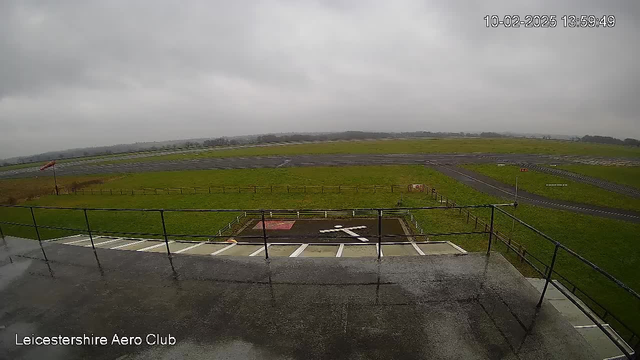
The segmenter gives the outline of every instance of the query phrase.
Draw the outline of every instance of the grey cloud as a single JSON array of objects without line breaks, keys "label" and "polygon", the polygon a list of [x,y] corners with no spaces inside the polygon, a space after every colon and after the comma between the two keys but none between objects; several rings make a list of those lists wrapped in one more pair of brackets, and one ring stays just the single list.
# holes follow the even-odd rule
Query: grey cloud
[{"label": "grey cloud", "polygon": [[[483,2],[439,1],[217,1],[174,2],[158,0],[133,2],[119,1],[2,1],[0,5],[0,158],[74,147],[181,138],[289,131],[371,130],[512,131],[572,134],[600,134],[621,137],[640,137],[639,105],[640,75],[636,62],[639,54],[637,18],[640,14],[637,1],[487,1]],[[486,29],[482,18],[488,14],[614,14],[618,20],[615,29]]]}]

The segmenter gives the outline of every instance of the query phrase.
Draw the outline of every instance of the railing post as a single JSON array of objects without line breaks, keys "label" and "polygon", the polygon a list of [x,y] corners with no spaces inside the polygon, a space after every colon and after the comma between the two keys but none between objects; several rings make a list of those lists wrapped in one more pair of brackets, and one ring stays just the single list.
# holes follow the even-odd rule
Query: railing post
[{"label": "railing post", "polygon": [[491,219],[489,236],[488,245],[487,255],[489,255],[490,254],[491,246],[493,235],[494,224],[494,220],[495,206],[492,205],[491,208]]},{"label": "railing post", "polygon": [[261,211],[262,224],[263,236],[265,252],[265,259],[267,259],[269,258],[268,253],[268,247],[266,230],[265,215],[264,210]]},{"label": "railing post", "polygon": [[35,216],[34,214],[33,207],[30,207],[30,209],[34,226],[37,236],[45,261],[48,261],[46,254],[42,245],[41,238]]},{"label": "railing post", "polygon": [[92,233],[89,222],[88,217],[87,210],[85,209],[83,209],[84,215],[88,233],[89,233],[91,243],[93,251],[95,252],[95,245],[93,240]]},{"label": "railing post", "polygon": [[377,256],[379,261],[381,258],[382,251],[381,250],[381,240],[382,236],[381,232],[382,224],[382,210],[378,210],[378,252]]},{"label": "railing post", "polygon": [[540,308],[542,304],[548,285],[551,280],[552,275],[559,247],[559,243],[556,243],[553,256],[552,259],[546,279],[544,287],[539,301],[536,307]]},{"label": "railing post", "polygon": [[171,258],[170,247],[169,249],[168,239],[165,222],[164,215],[164,210],[160,210],[161,219],[162,221],[163,233],[165,241],[166,249],[167,249],[168,257]]}]

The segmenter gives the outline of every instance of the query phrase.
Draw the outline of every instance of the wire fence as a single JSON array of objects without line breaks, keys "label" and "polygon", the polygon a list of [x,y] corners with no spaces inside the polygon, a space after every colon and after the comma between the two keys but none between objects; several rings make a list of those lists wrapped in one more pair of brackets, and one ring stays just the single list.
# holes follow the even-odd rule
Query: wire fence
[{"label": "wire fence", "polygon": [[[142,188],[92,188],[70,189],[60,189],[61,195],[144,195],[181,195],[249,193],[346,193],[401,193],[424,192],[424,185],[420,184],[402,185],[395,184],[383,185],[377,185],[372,185],[247,185],[243,186],[235,185],[214,185],[202,187],[181,187],[159,188],[146,187]],[[56,191],[51,191],[54,196]]]}]

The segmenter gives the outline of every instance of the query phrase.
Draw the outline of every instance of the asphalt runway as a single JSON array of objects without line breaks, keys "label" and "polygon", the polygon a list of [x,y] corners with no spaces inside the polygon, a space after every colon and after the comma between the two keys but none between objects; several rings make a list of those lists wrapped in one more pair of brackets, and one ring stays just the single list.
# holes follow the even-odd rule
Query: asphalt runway
[{"label": "asphalt runway", "polygon": [[[61,176],[68,175],[88,175],[99,174],[189,170],[224,169],[270,168],[295,167],[334,166],[385,165],[416,165],[433,164],[448,165],[490,163],[500,162],[504,163],[559,164],[573,163],[572,157],[541,155],[513,154],[332,154],[328,155],[265,156],[212,158],[206,158],[190,160],[105,164],[93,164],[89,163],[56,165],[56,173]],[[40,171],[36,168],[29,168],[0,172],[0,178],[21,178],[37,176],[53,176],[53,170]]]},{"label": "asphalt runway", "polygon": [[[564,210],[601,217],[633,222],[640,223],[640,214],[632,211],[591,205],[552,199],[518,189],[518,203],[524,203],[547,208]],[[448,166],[433,166],[434,169],[460,182],[486,194],[513,201],[515,196],[515,190],[513,186],[505,184],[489,177],[464,168]]]}]

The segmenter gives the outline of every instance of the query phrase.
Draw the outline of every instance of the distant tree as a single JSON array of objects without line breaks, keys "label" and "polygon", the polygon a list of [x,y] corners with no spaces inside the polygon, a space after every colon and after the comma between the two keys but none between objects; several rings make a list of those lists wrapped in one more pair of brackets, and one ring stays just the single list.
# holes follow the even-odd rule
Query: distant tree
[{"label": "distant tree", "polygon": [[633,146],[640,147],[640,140],[635,139],[631,138],[627,138],[624,140],[624,144],[629,146]]}]

